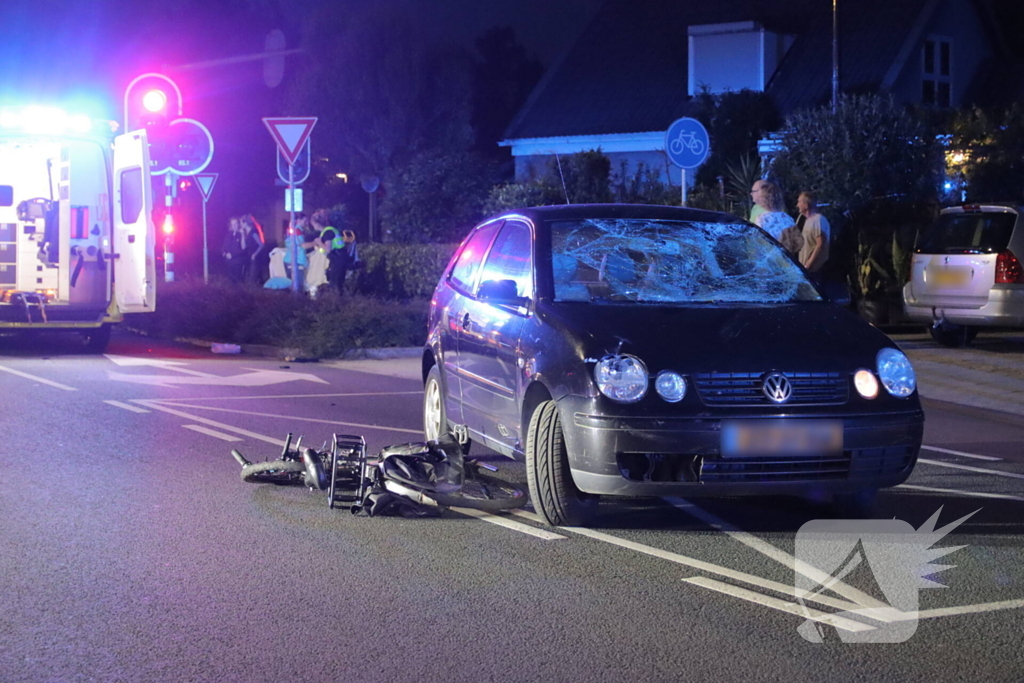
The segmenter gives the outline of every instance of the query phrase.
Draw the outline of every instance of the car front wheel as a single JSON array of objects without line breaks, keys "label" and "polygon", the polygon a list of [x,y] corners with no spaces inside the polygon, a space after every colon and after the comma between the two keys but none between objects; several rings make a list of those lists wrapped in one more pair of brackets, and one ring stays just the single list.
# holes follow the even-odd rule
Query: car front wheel
[{"label": "car front wheel", "polygon": [[575,485],[569,467],[569,462],[559,415],[554,402],[549,400],[540,404],[533,414],[528,428],[526,452],[527,475],[531,499],[536,512],[546,523],[555,526],[585,526],[595,515],[598,497],[582,493]]}]

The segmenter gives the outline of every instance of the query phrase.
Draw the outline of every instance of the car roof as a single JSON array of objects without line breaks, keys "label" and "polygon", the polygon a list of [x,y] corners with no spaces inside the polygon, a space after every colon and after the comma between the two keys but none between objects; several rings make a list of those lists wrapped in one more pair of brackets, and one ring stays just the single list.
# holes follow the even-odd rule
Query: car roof
[{"label": "car roof", "polygon": [[693,221],[719,223],[742,223],[744,220],[732,214],[705,210],[658,205],[618,204],[568,204],[550,206],[530,207],[504,212],[491,218],[487,222],[494,220],[516,216],[522,216],[530,219],[536,223],[559,220],[606,219],[641,219],[664,220]]},{"label": "car roof", "polygon": [[1011,202],[986,202],[984,203],[974,203],[951,207],[944,208],[941,212],[943,214],[951,213],[982,212],[997,212],[1008,213],[1006,212],[1021,213],[1023,209],[1019,204]]}]

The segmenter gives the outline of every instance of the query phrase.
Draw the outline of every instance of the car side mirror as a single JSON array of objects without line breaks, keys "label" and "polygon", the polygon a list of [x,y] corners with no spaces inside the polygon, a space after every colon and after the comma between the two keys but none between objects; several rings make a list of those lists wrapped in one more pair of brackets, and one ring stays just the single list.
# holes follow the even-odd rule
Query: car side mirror
[{"label": "car side mirror", "polygon": [[530,299],[518,295],[518,287],[515,281],[510,279],[505,279],[501,280],[488,280],[481,283],[478,292],[478,298],[485,302],[498,305],[523,306],[527,304]]}]

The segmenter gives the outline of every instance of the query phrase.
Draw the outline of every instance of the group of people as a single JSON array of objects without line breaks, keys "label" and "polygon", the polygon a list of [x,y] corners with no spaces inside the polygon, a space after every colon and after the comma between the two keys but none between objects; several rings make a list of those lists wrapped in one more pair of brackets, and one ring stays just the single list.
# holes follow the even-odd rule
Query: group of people
[{"label": "group of people", "polygon": [[758,180],[752,185],[751,194],[754,204],[750,216],[751,221],[766,231],[787,249],[813,277],[820,278],[821,271],[829,256],[830,226],[826,218],[818,212],[817,199],[813,192],[805,191],[800,193],[797,204],[799,216],[795,221],[786,211],[783,193],[778,185],[768,180]]},{"label": "group of people", "polygon": [[292,277],[298,278],[299,287],[314,297],[324,284],[342,294],[348,272],[361,266],[354,231],[342,230],[330,225],[329,213],[325,210],[318,210],[308,217],[303,213],[296,214],[295,225],[287,229],[284,245],[271,251],[270,256],[271,277],[266,286],[290,286]]},{"label": "group of people", "polygon": [[262,227],[251,214],[243,216],[229,218],[229,230],[222,245],[222,255],[225,261],[229,279],[235,282],[259,282],[261,278],[257,265],[257,258],[265,251],[266,243]]}]

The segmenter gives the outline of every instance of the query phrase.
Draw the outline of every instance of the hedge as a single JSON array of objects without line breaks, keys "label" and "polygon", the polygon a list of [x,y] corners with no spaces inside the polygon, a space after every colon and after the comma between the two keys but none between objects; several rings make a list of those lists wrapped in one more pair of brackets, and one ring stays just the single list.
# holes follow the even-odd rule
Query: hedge
[{"label": "hedge", "polygon": [[157,307],[154,313],[127,315],[129,328],[155,337],[246,344],[264,344],[297,350],[303,355],[325,358],[340,356],[355,349],[368,348],[421,346],[425,342],[428,299],[416,299],[404,301],[357,295],[340,296],[329,290],[315,299],[295,295],[289,290],[268,290],[249,284],[236,284],[218,278],[205,285],[199,278],[187,278],[180,281],[158,284]]},{"label": "hedge", "polygon": [[402,299],[417,297],[429,298],[432,294],[440,276],[457,248],[456,244],[403,244],[391,243],[385,244],[372,243],[359,245],[359,254],[365,268],[349,274],[348,289],[360,294]]}]

